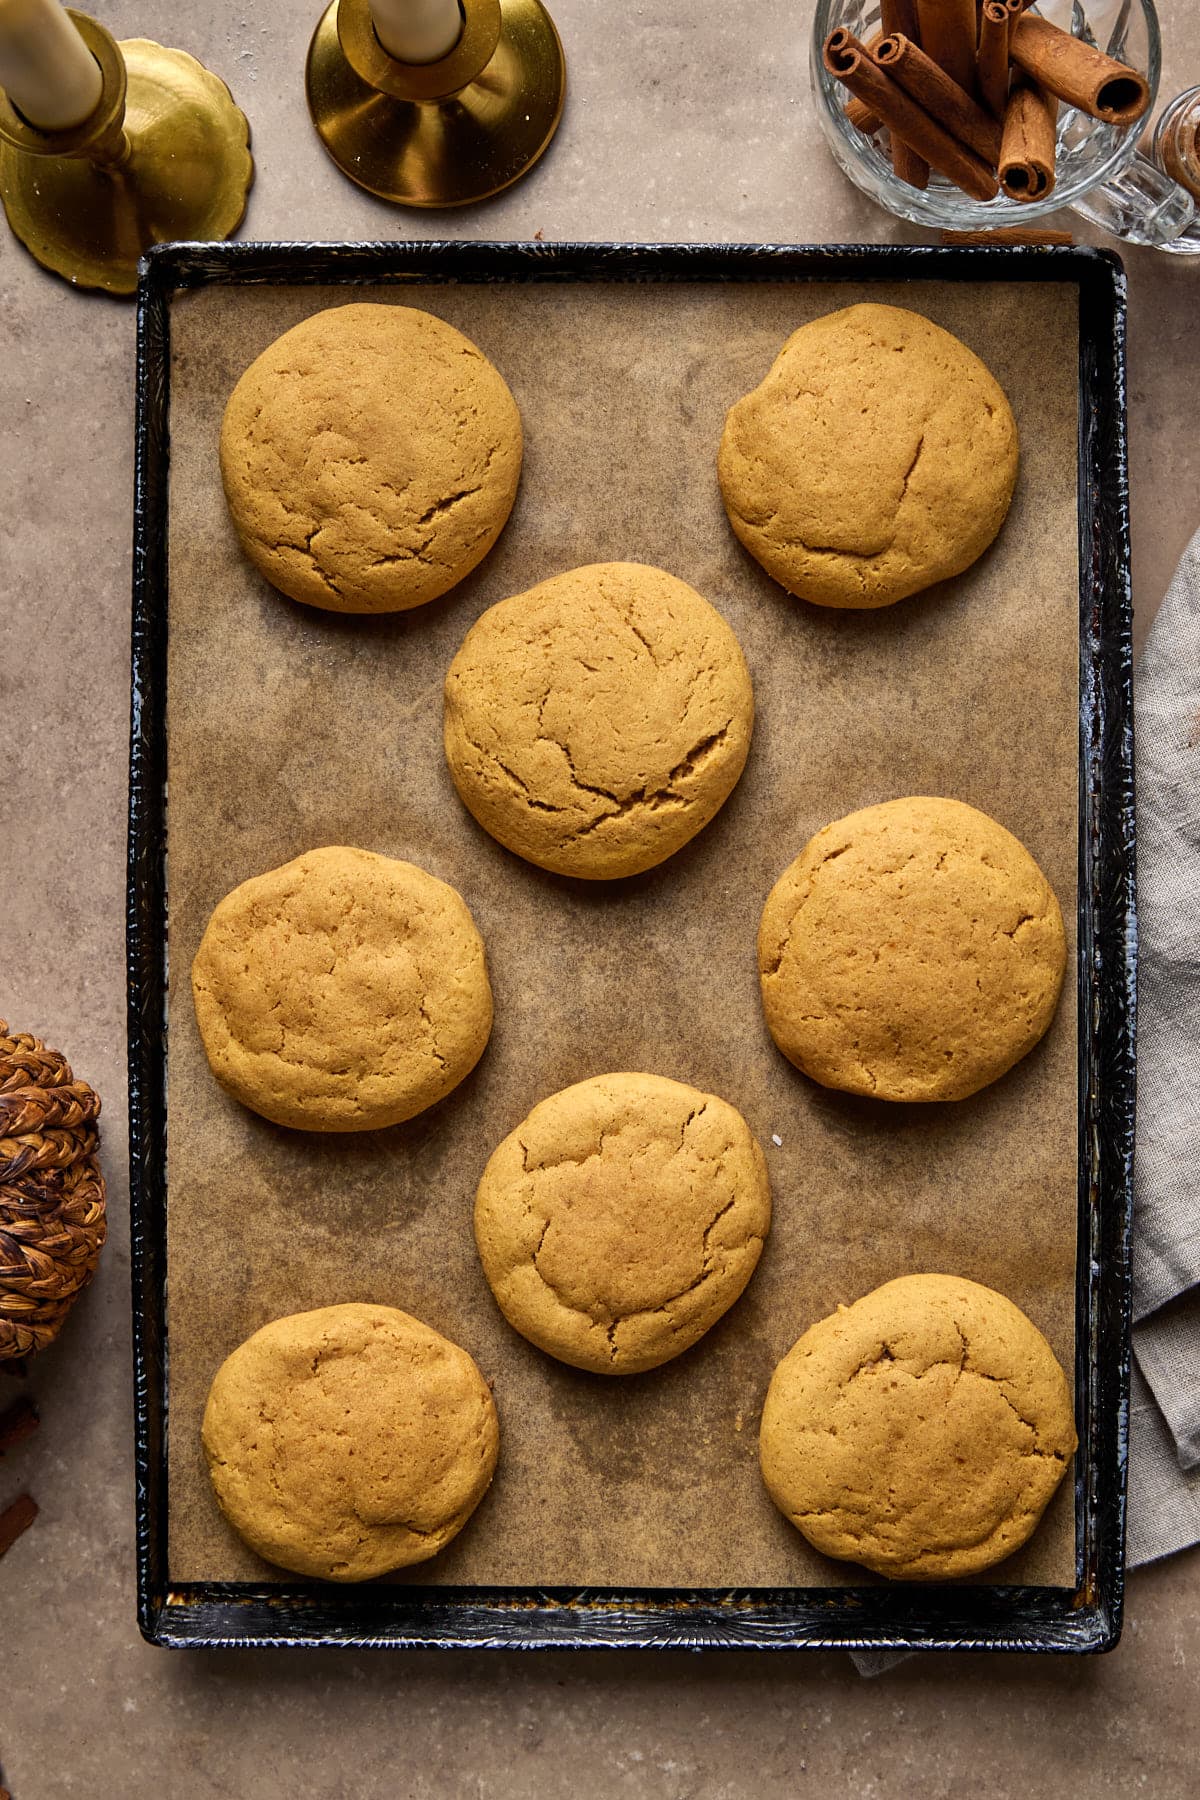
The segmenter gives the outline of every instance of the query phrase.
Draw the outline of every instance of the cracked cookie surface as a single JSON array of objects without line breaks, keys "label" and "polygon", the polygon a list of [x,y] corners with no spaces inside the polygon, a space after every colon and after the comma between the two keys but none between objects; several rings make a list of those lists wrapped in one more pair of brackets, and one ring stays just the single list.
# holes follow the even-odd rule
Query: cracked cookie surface
[{"label": "cracked cookie surface", "polygon": [[1012,1301],[981,1284],[941,1274],[919,1274],[894,1279],[808,1329],[774,1370],[762,1416],[759,1451],[764,1481],[775,1504],[818,1551],[901,1580],[941,1579],[977,1573],[1011,1554],[1032,1535],[1078,1444],[1067,1378],[1042,1333]]},{"label": "cracked cookie surface", "polygon": [[279,1124],[305,1130],[345,1132],[379,1129],[412,1117],[443,1098],[467,1075],[481,1056],[492,1027],[492,1001],[482,940],[458,891],[412,864],[351,847],[325,847],[242,883],[215,907],[192,965],[192,983],[197,1023],[210,1066],[219,1083],[242,1104]]},{"label": "cracked cookie surface", "polygon": [[1053,1018],[1065,970],[1066,942],[1059,903],[1037,864],[1020,842],[989,816],[956,800],[913,796],[862,809],[822,829],[782,874],[766,900],[758,935],[758,964],[765,1017],[776,1044],[795,1065],[824,1086],[896,1102],[963,1099],[1002,1075],[1039,1041]]},{"label": "cracked cookie surface", "polygon": [[792,333],[761,385],[730,408],[718,454],[718,476],[734,533],[770,575],[791,593],[822,606],[849,608],[883,607],[967,569],[993,541],[1005,519],[1019,468],[1016,426],[1004,392],[984,364],[960,341],[919,314],[886,305],[858,304],[818,319]]},{"label": "cracked cookie surface", "polygon": [[614,879],[643,871],[664,861],[710,822],[733,789],[746,761],[753,722],[752,685],[738,641],[720,614],[689,585],[660,569],[634,563],[605,563],[568,570],[492,607],[472,627],[450,666],[445,683],[444,745],[458,795],[478,822],[500,843],[543,869],[589,879]]},{"label": "cracked cookie surface", "polygon": [[240,377],[227,404],[220,437],[220,464],[228,505],[245,554],[266,579],[295,601],[337,612],[378,613],[411,609],[443,595],[481,561],[499,536],[515,500],[522,458],[522,430],[517,406],[502,376],[474,344],[446,322],[415,308],[368,303],[329,308],[299,323],[270,345]]},{"label": "cracked cookie surface", "polygon": [[508,1323],[538,1347],[574,1367],[615,1375],[651,1370],[694,1344],[738,1298],[755,1270],[770,1223],[770,1195],[765,1160],[741,1114],[726,1101],[666,1078],[636,1072],[594,1076],[548,1097],[499,1145],[486,1166],[476,1197],[475,1235],[485,1275]]},{"label": "cracked cookie surface", "polygon": [[281,1568],[331,1581],[360,1582],[433,1557],[461,1530],[491,1483],[499,1448],[498,1418],[489,1388],[470,1354],[417,1319],[389,1306],[347,1303],[281,1318],[262,1327],[230,1354],[212,1382],[202,1425],[202,1444],[217,1502],[232,1527],[257,1554]]}]

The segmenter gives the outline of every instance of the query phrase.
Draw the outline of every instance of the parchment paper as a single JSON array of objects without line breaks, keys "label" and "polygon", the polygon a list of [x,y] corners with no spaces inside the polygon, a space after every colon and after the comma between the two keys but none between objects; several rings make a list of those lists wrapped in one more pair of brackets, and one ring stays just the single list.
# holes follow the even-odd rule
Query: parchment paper
[{"label": "parchment paper", "polygon": [[[375,1300],[407,1309],[470,1349],[495,1387],[503,1441],[495,1486],[455,1545],[406,1579],[443,1584],[759,1586],[860,1583],[869,1576],[818,1558],[768,1501],[757,1468],[758,1415],[772,1367],[809,1323],[898,1273],[953,1271],[1001,1289],[1028,1311],[1072,1369],[1076,1211],[1075,999],[1070,977],[1049,1038],[1007,1077],[966,1103],[896,1107],[820,1090],[776,1052],[761,1018],[755,963],[756,922],[769,887],[815,829],[856,807],[907,793],[957,796],[992,814],[1024,841],[1054,884],[1073,938],[1077,828],[1076,290],[1066,285],[817,284],[203,289],[173,304],[170,527],[169,1568],[174,1581],[271,1579],[218,1515],[198,1443],[206,1388],[223,1357],[269,1318],[338,1301]],[[564,568],[610,558],[654,562],[691,582],[723,612],[741,639],[756,687],[757,723],[746,775],[714,823],[662,868],[624,882],[589,884],[542,874],[487,838],[457,801],[441,754],[442,675],[467,629],[487,606]],[[510,526],[481,568],[445,600],[390,619],[345,618],[293,605],[260,580],[239,555],[220,487],[216,447],[224,403],[239,373],[276,335],[315,309],[363,298],[422,305],[466,331],[504,372],[522,411],[528,448]],[[863,298],[910,306],[955,332],[987,361],[1011,398],[1021,435],[1022,469],[1012,511],[996,545],[966,576],[882,612],[837,614],[794,601],[764,575],[731,536],[720,501],[714,463],[726,407],[761,379],[787,334],[803,321]],[[478,1266],[470,1223],[475,1185],[491,1148],[547,1093],[599,1071],[657,1071],[723,1095],[743,1111],[769,1158],[776,1218],[759,1270],[741,1301],[691,1352],[656,1372],[623,1380],[577,1373],[543,1356],[503,1323]],[[477,1071],[441,1105],[406,1126],[370,1135],[325,1137],[276,1129],[226,1097],[209,1074],[191,1011],[189,965],[212,907],[243,879],[330,842],[415,860],[463,892],[486,941],[497,1009],[493,1038]],[[1075,1579],[1072,1483],[1067,1478],[1033,1542],[988,1580],[1069,1584]]]}]

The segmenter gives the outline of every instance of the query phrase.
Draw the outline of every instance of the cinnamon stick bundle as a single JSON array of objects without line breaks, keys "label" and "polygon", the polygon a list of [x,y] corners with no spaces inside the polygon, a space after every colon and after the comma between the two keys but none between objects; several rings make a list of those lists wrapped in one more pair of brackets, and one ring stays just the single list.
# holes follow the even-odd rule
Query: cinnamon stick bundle
[{"label": "cinnamon stick bundle", "polygon": [[976,0],[880,0],[882,31],[865,44],[845,27],[830,34],[824,46],[825,67],[852,95],[844,110],[849,122],[869,135],[886,125],[896,174],[916,187],[925,187],[930,166],[975,199],[991,200],[1001,188],[1010,200],[1043,201],[1054,189],[1057,104],[1060,99],[1095,118],[1121,126],[1132,123],[1149,105],[1149,86],[1145,76],[1025,10],[1030,0],[981,0],[976,32]]},{"label": "cinnamon stick bundle", "polygon": [[1055,133],[1057,106],[1053,98],[1034,85],[1022,82],[1012,88],[1005,113],[998,173],[1001,187],[1010,199],[1021,201],[1041,200],[1052,191],[1055,185]]},{"label": "cinnamon stick bundle", "polygon": [[918,23],[918,42],[927,55],[961,87],[973,95],[976,90],[976,57],[977,29],[975,0],[916,0]]},{"label": "cinnamon stick bundle", "polygon": [[1024,13],[1015,21],[1010,44],[1011,60],[1039,87],[1096,119],[1124,126],[1138,119],[1150,104],[1149,86],[1144,76],[1045,20]]},{"label": "cinnamon stick bundle", "polygon": [[915,100],[927,113],[986,163],[995,164],[1000,152],[1001,126],[916,45],[900,34],[883,39],[872,53],[873,60]]},{"label": "cinnamon stick bundle", "polygon": [[899,137],[928,163],[974,198],[985,200],[996,197],[998,182],[985,163],[926,113],[868,54],[866,48],[855,35],[842,27],[829,35],[824,46],[823,57],[826,70],[876,113],[894,135]]},{"label": "cinnamon stick bundle", "polygon": [[996,119],[1003,119],[1009,85],[1009,40],[1012,17],[1007,0],[985,0],[980,17],[980,31],[978,49],[978,78],[980,94],[984,105]]}]

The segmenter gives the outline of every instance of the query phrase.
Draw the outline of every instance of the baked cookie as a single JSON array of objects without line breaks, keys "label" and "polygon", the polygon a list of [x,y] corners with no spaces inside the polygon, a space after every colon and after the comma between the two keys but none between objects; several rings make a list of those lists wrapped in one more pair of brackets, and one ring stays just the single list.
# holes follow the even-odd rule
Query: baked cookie
[{"label": "baked cookie", "polygon": [[632,1374],[663,1364],[692,1346],[739,1298],[757,1264],[770,1222],[770,1196],[765,1161],[742,1116],[726,1101],[677,1082],[648,1074],[614,1073],[580,1082],[544,1099],[493,1153],[478,1187],[474,1230],[485,1275],[506,1318],[528,1340],[565,1363],[604,1374]]},{"label": "baked cookie", "polygon": [[379,613],[411,609],[443,595],[479,563],[498,538],[515,500],[522,458],[522,430],[517,406],[502,376],[475,345],[443,320],[411,307],[362,303],[329,308],[295,325],[267,348],[240,377],[226,407],[220,438],[220,467],[230,512],[246,556],[269,582],[296,601],[336,612]]},{"label": "baked cookie", "polygon": [[475,1067],[490,1034],[493,1007],[482,941],[460,894],[419,867],[353,847],[315,849],[278,868],[244,882],[221,901],[212,914],[192,966],[192,986],[198,1027],[213,1075],[234,1098],[277,1124],[305,1130],[340,1132],[372,1130],[406,1120],[442,1099]]},{"label": "baked cookie", "polygon": [[491,1483],[499,1448],[498,1418],[488,1385],[468,1352],[397,1308],[346,1303],[277,1319],[258,1330],[225,1360],[211,1385],[202,1426],[203,1447],[217,1501],[233,1529],[259,1556],[287,1570],[331,1581],[359,1582],[432,1558],[460,1531]]},{"label": "baked cookie", "polygon": [[450,666],[445,685],[444,744],[452,778],[463,802],[481,825],[502,844],[541,868],[588,879],[613,879],[646,870],[668,858],[711,820],[736,784],[746,759],[754,719],[751,682],[737,639],[718,612],[686,583],[659,569],[632,563],[605,563],[572,569],[492,607],[474,624]]},{"label": "baked cookie", "polygon": [[758,964],[766,1022],[778,1046],[801,1070],[825,1086],[896,1101],[961,1100],[1001,1076],[1039,1041],[1053,1018],[1065,969],[1065,936],[1059,903],[1038,866],[1018,840],[988,816],[956,800],[915,796],[868,807],[823,828],[779,878],[765,904],[758,935]]},{"label": "baked cookie", "polygon": [[817,1550],[897,1579],[928,1580],[975,1574],[1010,1555],[1030,1537],[1078,1445],[1067,1379],[1044,1336],[1010,1300],[983,1285],[947,1275],[921,1274],[893,1280],[806,1330],[773,1372],[762,1416],[759,1445],[763,1478],[775,1504]]},{"label": "baked cookie", "polygon": [[772,577],[793,594],[826,607],[883,607],[964,570],[991,544],[1006,517],[1018,471],[1016,424],[1004,392],[982,362],[960,341],[917,313],[874,303],[853,305],[811,322],[792,333],[761,385],[731,407],[717,458],[724,503],[735,534]]}]

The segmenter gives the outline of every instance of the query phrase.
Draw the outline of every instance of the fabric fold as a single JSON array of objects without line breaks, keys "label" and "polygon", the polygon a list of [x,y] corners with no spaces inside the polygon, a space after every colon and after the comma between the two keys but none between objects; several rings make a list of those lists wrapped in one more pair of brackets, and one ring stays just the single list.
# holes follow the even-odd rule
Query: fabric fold
[{"label": "fabric fold", "polygon": [[[1200,1067],[1200,536],[1198,532],[1188,547],[1149,634],[1139,669],[1136,722],[1139,937],[1140,941],[1137,1165],[1133,1262],[1135,1319],[1143,1320],[1200,1282],[1200,1104],[1196,1101]],[[1200,1316],[1197,1312],[1197,1353],[1192,1366],[1200,1366]]]}]

